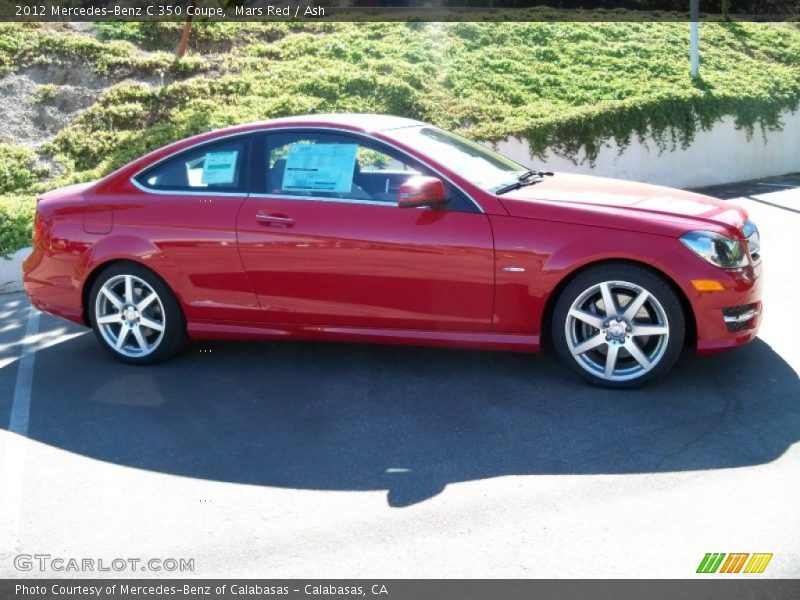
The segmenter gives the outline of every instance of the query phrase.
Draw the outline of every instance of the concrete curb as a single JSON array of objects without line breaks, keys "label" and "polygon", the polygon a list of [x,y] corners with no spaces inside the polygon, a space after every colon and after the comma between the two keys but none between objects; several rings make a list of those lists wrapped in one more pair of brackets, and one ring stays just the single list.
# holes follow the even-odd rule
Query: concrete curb
[{"label": "concrete curb", "polygon": [[0,257],[0,294],[16,292],[23,290],[22,277],[22,262],[31,253],[31,247],[18,250],[8,258],[4,258]]}]

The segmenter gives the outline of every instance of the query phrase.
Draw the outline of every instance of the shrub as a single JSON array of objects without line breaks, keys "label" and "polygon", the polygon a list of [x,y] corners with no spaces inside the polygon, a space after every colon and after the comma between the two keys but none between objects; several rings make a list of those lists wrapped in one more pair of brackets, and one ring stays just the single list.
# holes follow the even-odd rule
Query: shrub
[{"label": "shrub", "polygon": [[7,144],[0,144],[0,194],[31,193],[31,189],[45,176],[49,173],[49,169],[36,165],[37,156],[35,152],[29,148]]},{"label": "shrub", "polygon": [[35,210],[35,198],[28,196],[0,196],[0,257],[6,256],[19,249],[30,245],[32,238],[32,227]]}]

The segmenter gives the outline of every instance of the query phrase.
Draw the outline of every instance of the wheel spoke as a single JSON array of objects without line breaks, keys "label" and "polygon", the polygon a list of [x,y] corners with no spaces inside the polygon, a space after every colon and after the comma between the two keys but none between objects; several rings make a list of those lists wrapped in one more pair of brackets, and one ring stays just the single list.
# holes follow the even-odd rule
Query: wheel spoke
[{"label": "wheel spoke", "polygon": [[124,302],[118,295],[111,290],[105,287],[102,287],[101,291],[117,310],[122,310]]},{"label": "wheel spoke", "polygon": [[134,325],[131,329],[136,340],[140,348],[143,352],[147,352],[148,346],[146,341],[141,331],[141,327],[138,325]]},{"label": "wheel spoke", "polygon": [[121,328],[114,347],[118,350],[122,349],[130,331],[130,327],[127,325],[123,325]]},{"label": "wheel spoke", "polygon": [[668,334],[669,330],[668,325],[640,325],[634,323],[632,330],[630,333],[631,336],[659,336]]},{"label": "wheel spoke", "polygon": [[125,283],[125,302],[128,304],[134,304],[133,297],[133,281],[131,275],[126,275],[124,279]]},{"label": "wheel spoke", "polygon": [[633,340],[629,340],[624,346],[625,348],[631,355],[641,366],[645,371],[649,371],[652,368],[653,364]]},{"label": "wheel spoke", "polygon": [[598,329],[602,329],[604,325],[604,319],[597,315],[592,314],[576,308],[574,308],[569,311],[569,315]]},{"label": "wheel spoke", "polygon": [[629,322],[633,321],[635,315],[644,305],[650,295],[646,290],[642,290],[636,298],[631,301],[625,308],[623,318]]},{"label": "wheel spoke", "polygon": [[605,307],[605,312],[608,317],[616,316],[618,312],[617,309],[615,300],[608,282],[604,282],[599,285],[602,297]]},{"label": "wheel spoke", "polygon": [[140,325],[156,331],[164,331],[164,325],[148,318],[142,315],[139,320]]},{"label": "wheel spoke", "polygon": [[141,312],[155,300],[158,296],[153,292],[142,300],[136,305],[137,310]]},{"label": "wheel spoke", "polygon": [[570,349],[573,355],[580,355],[605,343],[606,343],[605,337],[599,333],[594,336],[584,341]]},{"label": "wheel spoke", "polygon": [[121,315],[118,313],[114,314],[104,315],[97,318],[97,322],[100,324],[104,324],[119,323],[121,319]]},{"label": "wheel spoke", "polygon": [[617,358],[620,346],[616,344],[609,344],[606,359],[604,371],[604,376],[608,379],[612,377],[615,369],[616,368]]}]

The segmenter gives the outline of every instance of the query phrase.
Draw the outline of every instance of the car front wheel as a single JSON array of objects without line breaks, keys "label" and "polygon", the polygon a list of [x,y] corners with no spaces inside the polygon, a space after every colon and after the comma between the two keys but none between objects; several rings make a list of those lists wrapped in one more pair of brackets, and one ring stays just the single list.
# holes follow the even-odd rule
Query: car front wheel
[{"label": "car front wheel", "polygon": [[149,270],[139,265],[127,263],[118,263],[104,270],[94,283],[90,296],[90,310],[92,326],[99,340],[117,359],[130,364],[153,364],[164,360],[179,350],[185,340],[185,323],[181,309],[173,293],[161,279]]},{"label": "car front wheel", "polygon": [[670,285],[660,276],[642,267],[621,263],[596,266],[584,271],[566,286],[556,303],[552,328],[552,334],[556,350],[563,361],[586,380],[603,387],[622,388],[637,387],[665,373],[673,366],[682,349],[685,332],[685,320],[681,303]]}]

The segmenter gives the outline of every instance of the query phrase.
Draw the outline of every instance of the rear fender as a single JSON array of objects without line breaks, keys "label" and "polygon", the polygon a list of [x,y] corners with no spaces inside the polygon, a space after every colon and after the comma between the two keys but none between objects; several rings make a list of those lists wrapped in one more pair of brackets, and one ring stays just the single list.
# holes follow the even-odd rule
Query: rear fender
[{"label": "rear fender", "polygon": [[101,269],[112,262],[129,261],[143,265],[158,275],[161,279],[170,283],[170,287],[183,308],[184,302],[179,290],[188,289],[189,281],[185,274],[153,243],[148,240],[127,234],[116,236],[107,236],[100,239],[93,245],[85,260],[80,260],[76,268],[76,278],[79,282],[85,298],[88,293],[87,284],[90,286]]}]

